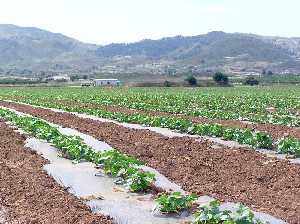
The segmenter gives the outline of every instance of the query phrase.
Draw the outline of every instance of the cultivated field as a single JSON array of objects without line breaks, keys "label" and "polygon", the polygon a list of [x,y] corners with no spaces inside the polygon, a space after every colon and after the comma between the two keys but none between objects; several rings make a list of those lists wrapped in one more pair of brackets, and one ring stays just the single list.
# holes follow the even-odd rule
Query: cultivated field
[{"label": "cultivated field", "polygon": [[[296,86],[277,86],[273,87],[197,88],[12,88],[0,88],[0,123],[3,134],[1,149],[5,153],[0,156],[1,183],[5,186],[0,189],[0,223],[2,215],[7,221],[34,221],[46,223],[57,223],[66,208],[71,210],[61,223],[193,223],[197,224],[212,223],[242,224],[259,223],[300,223],[300,88]],[[53,204],[57,205],[61,209],[53,209]],[[22,135],[12,129],[22,130]],[[41,214],[42,207],[48,211]],[[10,184],[17,187],[9,189]],[[28,144],[34,140],[35,144]]]}]

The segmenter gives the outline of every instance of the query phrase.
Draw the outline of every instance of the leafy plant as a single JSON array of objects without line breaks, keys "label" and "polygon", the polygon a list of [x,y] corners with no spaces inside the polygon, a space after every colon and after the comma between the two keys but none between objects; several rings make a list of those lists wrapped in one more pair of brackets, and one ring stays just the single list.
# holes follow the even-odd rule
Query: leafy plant
[{"label": "leafy plant", "polygon": [[144,191],[150,187],[153,182],[155,178],[155,175],[152,173],[147,171],[143,171],[137,170],[139,171],[135,172],[131,175],[130,174],[126,180],[126,184],[131,192],[139,192]]},{"label": "leafy plant", "polygon": [[254,218],[254,213],[248,208],[240,204],[238,205],[237,206],[234,212],[227,210],[221,210],[220,207],[220,202],[216,200],[214,200],[207,206],[205,205],[198,208],[201,209],[194,214],[194,219],[193,224],[263,224],[263,222],[258,219]]},{"label": "leafy plant", "polygon": [[298,157],[300,157],[300,142],[296,139],[292,137],[288,137],[280,139],[277,143],[278,147],[278,152],[280,153],[284,153],[293,154],[297,156]]},{"label": "leafy plant", "polygon": [[197,195],[193,194],[187,195],[183,195],[179,192],[171,192],[173,193],[168,193],[170,194],[164,193],[160,194],[156,200],[157,204],[156,208],[163,213],[178,213],[185,209],[190,209],[193,204],[197,198]]},{"label": "leafy plant", "polygon": [[142,163],[137,160],[126,155],[122,154],[116,150],[109,150],[102,153],[100,158],[98,162],[98,164],[102,165],[102,167],[105,173],[114,176],[122,176],[126,174],[126,170],[131,166],[138,165],[142,165]]}]

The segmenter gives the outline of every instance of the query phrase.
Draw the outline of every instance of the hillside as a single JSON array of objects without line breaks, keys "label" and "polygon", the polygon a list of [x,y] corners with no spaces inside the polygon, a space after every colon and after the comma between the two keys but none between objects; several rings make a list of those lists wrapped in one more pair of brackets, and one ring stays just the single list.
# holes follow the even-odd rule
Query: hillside
[{"label": "hillside", "polygon": [[12,25],[0,25],[0,74],[15,74],[28,75],[43,71],[48,72],[67,72],[116,74],[181,74],[192,70],[198,74],[221,69],[230,72],[259,72],[264,69],[280,72],[300,73],[300,38],[267,37],[249,34],[216,32],[211,32],[207,34],[189,37],[180,36],[165,38],[158,40],[145,40],[129,44],[121,43],[102,46],[87,44],[66,36],[31,27],[20,27]]},{"label": "hillside", "polygon": [[191,37],[185,37],[179,36],[171,38],[166,38],[159,40],[144,40],[136,43],[128,44],[112,44],[98,48],[97,55],[104,58],[123,57],[144,58],[149,60],[160,61],[169,61],[171,64],[195,66],[200,68],[211,67],[209,68],[229,66],[238,69],[256,69],[257,66],[259,70],[264,69],[274,69],[279,72],[290,68],[296,70],[300,70],[299,60],[296,58],[300,56],[300,38],[286,38],[266,37],[248,34],[244,34],[236,33],[232,34],[221,32],[212,32],[207,34]]},{"label": "hillside", "polygon": [[98,48],[97,52],[98,56],[104,57],[123,56],[143,56],[155,59],[161,59],[163,58],[179,60],[183,59],[202,58],[207,58],[210,60],[217,60],[222,59],[225,57],[236,57],[240,55],[245,55],[250,59],[272,61],[276,59],[285,60],[290,60],[293,56],[284,45],[274,44],[270,41],[265,41],[261,38],[249,35],[241,34],[229,34],[222,32],[212,32],[205,35],[201,35],[193,37],[185,37],[179,36],[171,38],[166,38],[159,40],[144,40],[140,42],[129,44],[112,44]]},{"label": "hillside", "polygon": [[96,45],[85,44],[72,38],[67,37],[61,34],[53,33],[35,28],[20,27],[12,25],[0,25],[0,65],[4,68],[17,68],[21,69],[23,67],[27,69],[42,69],[48,70],[62,68],[62,70],[75,66],[83,64],[81,62],[88,58],[92,59],[94,55],[94,50],[96,49]]}]

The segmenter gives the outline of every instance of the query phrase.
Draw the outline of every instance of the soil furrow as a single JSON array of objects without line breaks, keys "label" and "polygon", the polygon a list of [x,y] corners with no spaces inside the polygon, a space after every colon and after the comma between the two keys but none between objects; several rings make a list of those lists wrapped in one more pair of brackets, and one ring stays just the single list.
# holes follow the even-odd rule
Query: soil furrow
[{"label": "soil furrow", "polygon": [[186,191],[198,193],[200,195],[207,194],[225,201],[241,202],[246,205],[251,207],[256,210],[266,212],[270,214],[294,224],[300,223],[300,165],[291,164],[287,161],[268,158],[261,154],[246,148],[240,148],[230,149],[223,146],[217,149],[213,147],[213,143],[209,141],[196,141],[195,139],[187,137],[175,138],[168,138],[156,133],[146,130],[138,130],[126,128],[112,123],[104,122],[81,118],[68,113],[60,113],[45,109],[34,108],[30,106],[13,103],[2,102],[0,105],[7,106],[61,125],[67,127],[73,128],[79,131],[90,135],[109,144],[113,147],[119,150],[135,157],[143,161],[183,187]]},{"label": "soil furrow", "polygon": [[25,136],[15,132],[15,131],[2,121],[0,121],[0,184],[0,205],[6,210],[2,215],[0,210],[0,223],[25,224],[23,223],[64,224],[72,224],[76,223],[87,224],[94,224],[98,223],[105,224],[113,223],[106,217],[92,213],[87,206],[74,196],[67,192],[54,181],[43,169],[43,165],[47,163],[43,158],[24,146]]},{"label": "soil furrow", "polygon": [[127,114],[137,114],[135,113],[153,116],[160,116],[175,117],[183,119],[188,119],[194,123],[198,123],[205,124],[203,123],[215,124],[219,124],[223,125],[227,127],[234,127],[242,129],[249,129],[253,130],[266,132],[270,134],[274,139],[279,139],[283,137],[290,136],[294,137],[300,140],[300,128],[294,127],[290,127],[282,125],[271,124],[265,123],[267,124],[257,123],[249,123],[237,120],[229,120],[215,119],[200,117],[189,116],[185,115],[165,112],[153,111],[146,111],[133,109],[129,109],[124,107],[112,106],[107,106],[95,104],[86,104],[74,101],[57,100],[57,103],[62,105],[88,109],[86,108],[95,109],[101,109],[112,112],[119,112]]}]

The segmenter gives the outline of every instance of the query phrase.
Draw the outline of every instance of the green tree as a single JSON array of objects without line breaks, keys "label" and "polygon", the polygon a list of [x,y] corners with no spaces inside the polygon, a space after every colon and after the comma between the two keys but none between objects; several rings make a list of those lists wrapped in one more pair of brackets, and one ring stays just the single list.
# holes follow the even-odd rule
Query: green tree
[{"label": "green tree", "polygon": [[171,85],[170,81],[166,80],[166,82],[165,80],[163,84],[164,86],[165,87],[171,87]]},{"label": "green tree", "polygon": [[260,84],[259,83],[259,82],[256,78],[252,76],[248,76],[245,81],[244,84],[244,85],[248,85],[252,86]]},{"label": "green tree", "polygon": [[80,77],[79,75],[72,75],[70,78],[71,81],[75,81],[81,78]]},{"label": "green tree", "polygon": [[217,84],[222,85],[228,85],[229,81],[229,80],[228,76],[224,74],[221,72],[216,72],[213,77],[214,80]]},{"label": "green tree", "polygon": [[193,75],[189,75],[185,80],[187,83],[188,81],[188,84],[192,86],[196,86],[197,84],[197,80]]}]

